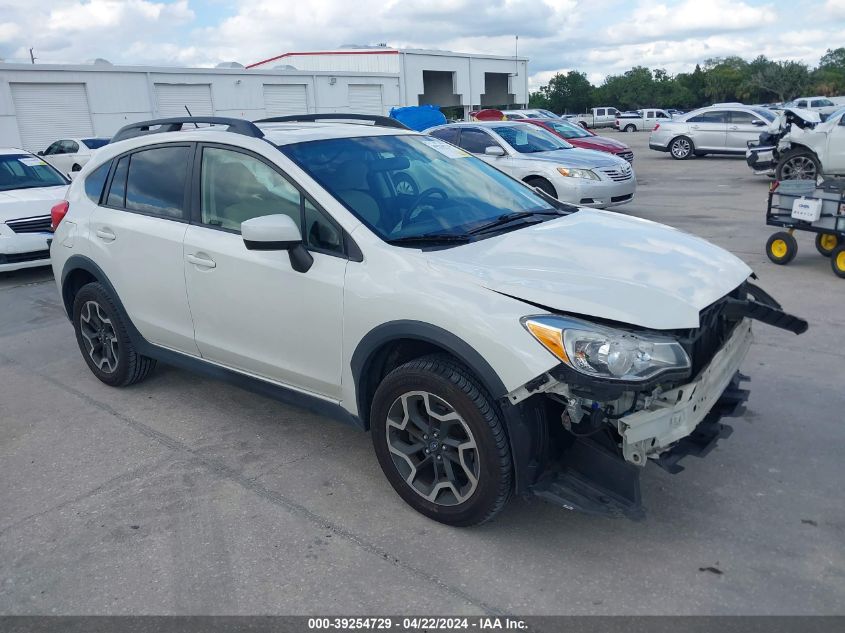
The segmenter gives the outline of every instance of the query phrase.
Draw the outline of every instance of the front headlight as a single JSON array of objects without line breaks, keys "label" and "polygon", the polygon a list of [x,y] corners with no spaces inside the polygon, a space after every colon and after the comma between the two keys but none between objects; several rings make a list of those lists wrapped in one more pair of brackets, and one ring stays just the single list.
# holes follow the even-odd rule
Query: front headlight
[{"label": "front headlight", "polygon": [[593,171],[587,169],[583,169],[562,167],[558,167],[557,170],[561,175],[568,177],[581,178],[595,180],[601,180]]},{"label": "front headlight", "polygon": [[642,333],[634,333],[603,326],[572,318],[547,315],[523,317],[522,323],[531,334],[552,354],[567,365],[583,374],[599,378],[629,381],[644,381],[664,372],[689,370],[692,366],[689,357],[682,347],[674,338]]}]

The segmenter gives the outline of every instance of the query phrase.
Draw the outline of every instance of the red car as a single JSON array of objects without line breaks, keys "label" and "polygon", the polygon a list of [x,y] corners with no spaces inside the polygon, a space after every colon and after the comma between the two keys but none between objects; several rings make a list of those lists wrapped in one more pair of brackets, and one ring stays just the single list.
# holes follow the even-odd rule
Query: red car
[{"label": "red car", "polygon": [[561,119],[546,118],[542,119],[534,118],[519,119],[521,123],[530,123],[541,127],[564,139],[571,144],[577,147],[611,153],[625,159],[631,164],[635,155],[628,145],[611,138],[599,136],[589,130],[583,128],[579,125],[571,123]]}]

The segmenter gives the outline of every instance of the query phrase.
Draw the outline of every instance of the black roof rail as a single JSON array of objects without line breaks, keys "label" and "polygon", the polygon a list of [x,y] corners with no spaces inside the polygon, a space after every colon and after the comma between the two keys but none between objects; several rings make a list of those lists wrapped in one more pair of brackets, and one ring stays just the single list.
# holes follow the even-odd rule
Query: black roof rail
[{"label": "black roof rail", "polygon": [[272,117],[258,120],[254,123],[308,122],[314,122],[322,120],[347,121],[361,121],[370,122],[372,125],[380,127],[388,127],[408,130],[411,129],[399,121],[386,116],[349,113],[318,113],[316,114],[306,114]]},{"label": "black roof rail", "polygon": [[207,124],[227,126],[227,131],[257,138],[263,138],[264,134],[258,127],[248,120],[225,117],[203,116],[191,116],[189,117],[180,117],[157,119],[132,123],[121,128],[111,139],[112,143],[118,141],[151,134],[180,131],[185,124]]}]

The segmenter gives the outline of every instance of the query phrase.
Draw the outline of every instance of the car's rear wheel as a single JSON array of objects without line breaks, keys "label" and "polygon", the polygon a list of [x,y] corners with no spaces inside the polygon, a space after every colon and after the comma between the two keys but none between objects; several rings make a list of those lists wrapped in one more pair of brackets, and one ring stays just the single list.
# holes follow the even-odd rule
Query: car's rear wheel
[{"label": "car's rear wheel", "polygon": [[629,124],[624,127],[624,131],[629,133],[631,132],[635,132],[637,128],[636,127],[636,126],[632,124]]},{"label": "car's rear wheel", "polygon": [[679,136],[671,141],[669,147],[670,153],[672,157],[678,160],[684,160],[692,156],[695,150],[692,140],[685,136]]},{"label": "car's rear wheel", "polygon": [[442,523],[457,526],[477,525],[493,518],[504,506],[511,492],[512,466],[510,451],[501,416],[495,403],[477,379],[462,365],[446,355],[433,355],[405,363],[386,376],[375,393],[371,411],[372,439],[379,463],[392,486],[405,502],[424,515]]},{"label": "car's rear wheel", "polygon": [[820,172],[818,160],[811,152],[801,149],[794,149],[785,153],[777,167],[776,176],[778,180],[816,180]]},{"label": "car's rear wheel", "polygon": [[127,328],[114,301],[109,292],[102,284],[94,282],[85,285],[77,293],[74,299],[72,315],[77,341],[86,363],[97,378],[109,386],[126,386],[143,380],[155,366],[155,361],[138,353],[128,335]]}]

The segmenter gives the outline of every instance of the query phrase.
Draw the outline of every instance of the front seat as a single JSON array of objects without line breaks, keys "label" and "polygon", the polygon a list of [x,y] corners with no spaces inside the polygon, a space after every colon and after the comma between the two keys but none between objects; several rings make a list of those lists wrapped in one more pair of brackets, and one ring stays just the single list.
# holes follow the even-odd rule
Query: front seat
[{"label": "front seat", "polygon": [[365,162],[350,160],[341,164],[335,173],[334,177],[337,193],[343,202],[371,226],[378,226],[381,218],[381,213],[376,199],[369,192],[368,177],[368,169]]}]

